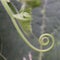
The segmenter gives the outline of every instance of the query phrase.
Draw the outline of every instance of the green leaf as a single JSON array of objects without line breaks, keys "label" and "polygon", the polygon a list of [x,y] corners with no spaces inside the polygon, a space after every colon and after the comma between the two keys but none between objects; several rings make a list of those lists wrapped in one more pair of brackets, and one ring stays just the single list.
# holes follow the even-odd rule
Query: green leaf
[{"label": "green leaf", "polygon": [[13,15],[14,18],[18,20],[18,21],[21,26],[21,27],[25,34],[29,35],[32,31],[31,24],[31,19],[32,21],[31,17],[32,18],[30,14],[26,12],[20,12],[22,13]]}]

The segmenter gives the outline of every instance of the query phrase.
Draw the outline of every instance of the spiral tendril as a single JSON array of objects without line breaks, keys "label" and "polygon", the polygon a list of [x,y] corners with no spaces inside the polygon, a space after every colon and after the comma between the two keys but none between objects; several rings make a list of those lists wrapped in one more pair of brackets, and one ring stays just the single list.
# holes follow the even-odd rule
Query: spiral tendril
[{"label": "spiral tendril", "polygon": [[[46,34],[42,34],[39,38],[39,43],[43,46],[47,46],[49,44],[50,40],[52,40],[52,43],[50,47],[46,49],[48,51],[53,48],[54,44],[54,38],[51,34],[45,33]],[[51,39],[49,39],[50,37]]]}]

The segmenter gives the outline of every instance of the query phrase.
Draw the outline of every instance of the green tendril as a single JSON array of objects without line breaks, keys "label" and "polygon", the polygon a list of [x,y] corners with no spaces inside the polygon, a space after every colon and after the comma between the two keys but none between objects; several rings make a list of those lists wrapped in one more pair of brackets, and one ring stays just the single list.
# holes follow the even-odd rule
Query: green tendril
[{"label": "green tendril", "polygon": [[[17,31],[20,37],[22,37],[22,38],[26,44],[34,50],[38,52],[46,52],[52,49],[54,45],[54,37],[50,34],[47,33],[43,34],[39,37],[39,41],[42,46],[47,46],[49,43],[50,42],[49,39],[50,38],[52,42],[51,46],[49,48],[45,49],[42,50],[35,47],[31,44],[21,31],[21,30],[16,22],[14,16],[13,18],[14,13],[13,12],[8,5],[6,1],[7,0],[1,0],[1,2],[5,9],[9,15],[13,24]],[[44,42],[44,39],[46,39],[46,42]],[[48,39],[48,37],[49,37],[49,38]]]},{"label": "green tendril", "polygon": [[[46,49],[48,50],[48,51],[53,48],[54,44],[54,38],[51,34],[45,33],[46,34],[42,34],[39,38],[39,43],[43,46],[47,46],[49,43],[51,39],[52,43],[50,47]],[[45,40],[45,41],[44,42],[44,40]]]}]

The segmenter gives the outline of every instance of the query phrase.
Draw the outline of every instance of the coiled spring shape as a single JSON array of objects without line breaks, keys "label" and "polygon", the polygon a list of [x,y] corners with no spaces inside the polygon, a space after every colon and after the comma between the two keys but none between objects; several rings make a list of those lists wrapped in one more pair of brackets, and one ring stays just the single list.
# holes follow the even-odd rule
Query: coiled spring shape
[{"label": "coiled spring shape", "polygon": [[[22,38],[25,41],[26,44],[31,47],[34,50],[38,52],[46,52],[52,49],[54,45],[54,37],[51,34],[45,33],[45,34],[43,34],[39,37],[39,42],[42,46],[47,46],[50,43],[50,40],[52,41],[52,44],[50,45],[50,47],[47,48],[47,49],[42,49],[42,50],[35,47],[27,39],[24,35],[16,22],[16,19],[19,20],[20,23],[22,27],[22,29],[24,30],[25,33],[27,33],[27,31],[29,32],[30,31],[31,32],[33,30],[31,29],[31,24],[30,24],[31,23],[31,11],[33,8],[40,6],[41,3],[40,0],[33,0],[31,1],[31,0],[26,0],[25,3],[29,7],[26,7],[25,5],[23,5],[20,11],[18,11],[12,3],[10,2],[10,0],[0,0],[6,11],[7,11],[8,14],[10,17],[13,24],[15,27],[19,35],[22,37]],[[43,41],[46,39],[46,42]],[[26,10],[25,8],[27,8]],[[27,23],[29,24],[27,25]],[[26,29],[26,27],[28,28]],[[20,2],[22,2],[20,1]],[[23,24],[23,23],[25,23]],[[51,39],[49,40],[49,39]],[[25,24],[25,25],[24,25]]]}]

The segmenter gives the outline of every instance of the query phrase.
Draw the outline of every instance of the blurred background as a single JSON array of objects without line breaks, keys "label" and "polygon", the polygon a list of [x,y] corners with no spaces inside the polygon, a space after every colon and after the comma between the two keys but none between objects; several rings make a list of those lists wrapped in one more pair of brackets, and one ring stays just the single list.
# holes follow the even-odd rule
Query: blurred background
[{"label": "blurred background", "polygon": [[[13,25],[9,16],[2,5],[0,1],[0,51],[4,57],[8,60],[23,60],[23,56],[24,57],[28,58],[26,59],[29,60],[28,57],[28,53],[31,52],[32,54],[32,56],[33,60],[39,60],[39,55],[41,54],[31,49],[22,39],[18,34],[14,26]],[[42,60],[60,60],[60,0],[47,0],[46,8],[46,12],[45,15],[46,13],[45,24],[44,32],[49,33],[53,33],[55,40],[55,44],[53,48],[53,49],[48,52],[44,53],[42,57]],[[41,1],[43,2],[41,6],[42,7],[38,7],[32,10],[32,19],[33,17],[32,25],[33,33],[37,36],[35,37],[39,37],[41,35],[42,29],[41,29],[43,18],[43,13],[42,15],[41,11],[43,8],[44,4],[44,0]],[[17,2],[17,1],[13,0],[14,1],[10,1],[17,7],[18,10],[21,6],[22,5]],[[37,44],[36,40],[32,40],[32,36],[31,38],[30,36],[32,44],[36,45],[38,48],[38,42]],[[0,55],[0,60],[5,60],[1,57]]]}]

